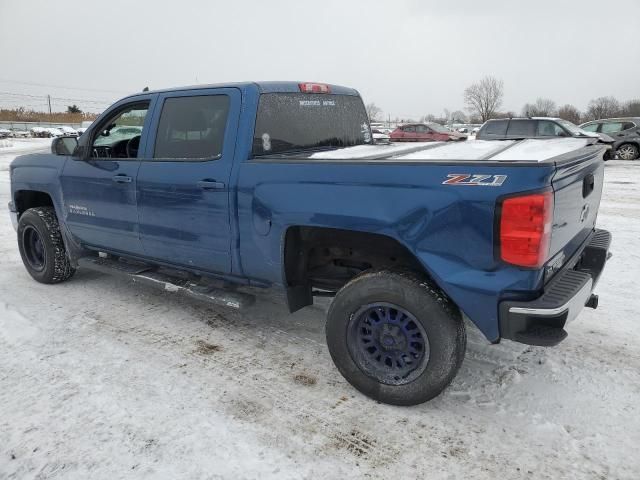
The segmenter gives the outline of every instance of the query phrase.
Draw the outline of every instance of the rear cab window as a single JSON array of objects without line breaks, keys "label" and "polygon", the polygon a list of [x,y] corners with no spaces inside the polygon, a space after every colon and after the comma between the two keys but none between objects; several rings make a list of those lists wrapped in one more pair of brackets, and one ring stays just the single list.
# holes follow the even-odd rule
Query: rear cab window
[{"label": "rear cab window", "polygon": [[372,143],[372,136],[367,115],[361,97],[353,95],[286,93],[264,93],[260,97],[254,134],[252,152],[253,156],[309,152],[327,149],[342,148]]}]

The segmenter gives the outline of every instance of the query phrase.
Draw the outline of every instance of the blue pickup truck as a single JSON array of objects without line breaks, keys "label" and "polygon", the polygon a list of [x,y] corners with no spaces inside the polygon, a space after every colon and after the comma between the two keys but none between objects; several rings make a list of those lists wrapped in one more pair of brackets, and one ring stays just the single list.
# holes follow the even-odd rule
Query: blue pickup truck
[{"label": "blue pickup truck", "polygon": [[435,397],[454,379],[466,349],[465,319],[469,319],[493,344],[505,338],[531,345],[554,346],[567,336],[565,328],[585,306],[595,308],[598,298],[592,292],[607,260],[611,235],[595,227],[604,179],[603,147],[592,139],[522,140],[414,143],[375,145],[363,103],[356,89],[317,83],[267,82],[201,86],[140,93],[120,100],[104,112],[80,138],[55,138],[51,153],[18,156],[10,167],[12,197],[9,206],[25,268],[36,281],[52,284],[70,279],[78,267],[109,272],[172,292],[239,308],[253,299],[245,286],[283,288],[291,312],[312,304],[316,296],[333,296],[325,328],[329,351],[339,371],[358,390],[379,401],[401,405],[417,404]]}]

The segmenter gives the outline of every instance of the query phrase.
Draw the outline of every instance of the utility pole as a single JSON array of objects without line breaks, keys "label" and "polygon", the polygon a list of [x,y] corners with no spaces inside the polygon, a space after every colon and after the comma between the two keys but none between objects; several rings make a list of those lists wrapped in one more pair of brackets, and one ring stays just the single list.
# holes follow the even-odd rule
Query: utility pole
[{"label": "utility pole", "polygon": [[50,114],[52,113],[51,104],[51,99],[50,95],[47,95],[47,97],[49,113]]}]

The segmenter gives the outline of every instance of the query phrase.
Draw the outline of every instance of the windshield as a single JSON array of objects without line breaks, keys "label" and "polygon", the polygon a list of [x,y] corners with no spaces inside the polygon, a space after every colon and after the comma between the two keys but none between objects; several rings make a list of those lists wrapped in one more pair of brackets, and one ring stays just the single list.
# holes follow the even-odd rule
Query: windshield
[{"label": "windshield", "polygon": [[431,123],[427,124],[431,129],[439,133],[451,133],[450,131],[441,125],[436,123]]},{"label": "windshield", "polygon": [[261,95],[256,121],[253,143],[253,155],[256,156],[323,148],[340,148],[372,143],[372,135],[365,109],[360,96],[321,94],[272,93]]},{"label": "windshield", "polygon": [[589,133],[583,130],[571,122],[566,120],[559,119],[557,122],[568,130],[574,135],[590,135]]}]

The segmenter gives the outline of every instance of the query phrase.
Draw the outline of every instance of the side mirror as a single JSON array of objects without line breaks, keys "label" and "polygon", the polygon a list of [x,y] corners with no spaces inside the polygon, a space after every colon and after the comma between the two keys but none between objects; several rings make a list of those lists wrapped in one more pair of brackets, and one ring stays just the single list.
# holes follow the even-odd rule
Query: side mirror
[{"label": "side mirror", "polygon": [[52,140],[51,149],[53,154],[58,155],[72,155],[74,151],[78,145],[77,137],[64,136],[62,137],[56,137]]},{"label": "side mirror", "polygon": [[565,137],[569,136],[564,130],[560,130],[559,132],[558,130],[557,136],[561,137]]}]

